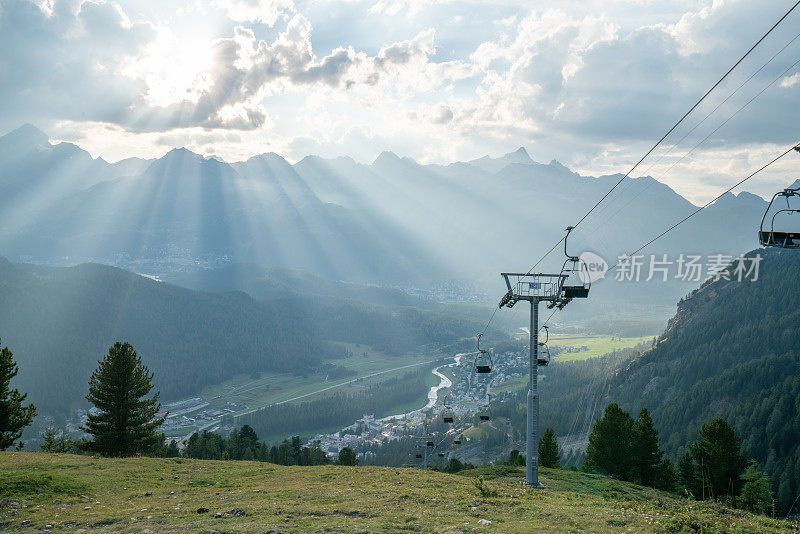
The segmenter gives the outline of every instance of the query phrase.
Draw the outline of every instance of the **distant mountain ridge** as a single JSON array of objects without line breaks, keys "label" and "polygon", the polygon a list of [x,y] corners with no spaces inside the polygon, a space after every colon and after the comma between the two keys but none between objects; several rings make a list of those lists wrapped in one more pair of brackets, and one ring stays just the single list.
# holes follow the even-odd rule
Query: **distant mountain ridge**
[{"label": "distant mountain ridge", "polygon": [[[310,155],[293,165],[273,152],[231,164],[178,148],[153,161],[129,159],[111,165],[70,144],[50,145],[45,134],[29,125],[0,138],[0,210],[9,215],[0,230],[0,252],[16,260],[71,264],[91,260],[157,275],[243,263],[310,271],[329,279],[377,285],[430,286],[443,281],[475,282],[488,291],[502,290],[497,272],[528,268],[536,256],[563,235],[563,229],[608,191],[621,176],[584,177],[556,162],[536,163],[524,148],[497,158],[486,158],[446,165],[424,165],[385,151],[367,166],[348,158],[325,159]],[[646,241],[696,208],[687,200],[651,177],[627,179],[570,239],[571,249],[599,252],[611,265],[618,255]],[[742,253],[756,245],[756,227],[767,203],[754,195],[727,196],[652,247],[654,252],[676,255],[686,252]],[[664,303],[672,302],[687,289],[670,283],[657,291]],[[541,267],[546,270],[558,270],[564,258],[554,253]],[[604,282],[608,289],[597,289],[619,299],[626,290]]]},{"label": "distant mountain ridge", "polygon": [[531,165],[535,163],[523,146],[515,151],[497,158],[493,158],[486,156],[469,161],[468,163],[490,173],[496,173],[508,165],[512,164]]}]

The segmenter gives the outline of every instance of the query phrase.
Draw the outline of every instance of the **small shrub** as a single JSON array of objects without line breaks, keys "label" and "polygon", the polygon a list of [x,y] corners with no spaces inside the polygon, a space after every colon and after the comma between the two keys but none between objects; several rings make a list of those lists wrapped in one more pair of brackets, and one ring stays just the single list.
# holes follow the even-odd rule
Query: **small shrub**
[{"label": "small shrub", "polygon": [[483,476],[480,476],[474,479],[474,484],[480,496],[485,498],[494,497],[498,497],[498,492],[495,490],[489,488],[485,485]]}]

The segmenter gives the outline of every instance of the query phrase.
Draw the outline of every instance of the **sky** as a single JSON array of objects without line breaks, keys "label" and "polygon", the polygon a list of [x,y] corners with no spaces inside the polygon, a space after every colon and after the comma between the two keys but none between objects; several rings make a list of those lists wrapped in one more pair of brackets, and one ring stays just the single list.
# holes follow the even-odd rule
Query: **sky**
[{"label": "sky", "polygon": [[[427,163],[446,163],[511,152],[522,145],[536,161],[557,160],[584,175],[624,172],[795,3],[787,0],[562,0],[558,1],[334,0],[145,0],[112,2],[101,0],[0,0],[0,134],[28,122],[46,131],[52,139],[70,141],[111,162],[132,156],[152,158],[180,146],[235,162],[263,152],[275,152],[294,162],[309,154],[371,162],[384,149]],[[706,201],[800,139],[800,37],[800,7],[742,63],[634,174],[652,174],[694,202]],[[795,180],[800,159],[787,157],[748,188],[764,195]]]}]

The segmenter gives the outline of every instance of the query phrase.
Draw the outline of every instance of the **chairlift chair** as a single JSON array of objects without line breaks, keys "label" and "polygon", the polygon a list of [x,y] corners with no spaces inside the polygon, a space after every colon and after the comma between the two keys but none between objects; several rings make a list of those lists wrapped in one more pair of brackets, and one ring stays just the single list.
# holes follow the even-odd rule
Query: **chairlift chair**
[{"label": "chairlift chair", "polygon": [[415,458],[418,459],[422,459],[423,457],[422,452],[419,446],[416,446],[415,451]]},{"label": "chairlift chair", "polygon": [[462,436],[460,435],[458,435],[453,441],[454,444],[459,445],[462,443]]},{"label": "chairlift chair", "polygon": [[427,436],[425,443],[426,447],[434,447],[435,445],[435,441],[433,436],[429,436],[428,438]]},{"label": "chairlift chair", "polygon": [[450,407],[447,401],[448,396],[445,399],[445,407],[443,413],[443,423],[454,423],[454,412]]},{"label": "chairlift chair", "polygon": [[490,403],[490,399],[487,394],[487,399],[485,404],[481,405],[479,408],[478,416],[480,421],[489,421],[491,418]]},{"label": "chairlift chair", "polygon": [[[800,248],[800,222],[795,218],[791,220],[796,231],[789,231],[784,228],[787,223],[787,217],[800,213],[800,202],[793,207],[790,201],[793,197],[800,197],[800,186],[795,188],[788,188],[775,194],[771,200],[762,218],[759,231],[759,241],[762,246],[792,249]],[[786,200],[786,208],[773,209],[773,206],[780,197]],[[782,230],[776,230],[776,221],[777,217],[779,220]],[[773,213],[765,228],[765,223],[771,211]],[[794,148],[800,152],[800,146]]]},{"label": "chairlift chair", "polygon": [[558,307],[562,308],[574,298],[587,298],[591,285],[588,268],[585,262],[578,256],[569,255],[567,248],[567,244],[568,236],[574,228],[572,225],[566,228],[567,234],[564,239],[564,251],[566,258],[560,273],[560,286]]},{"label": "chairlift chair", "polygon": [[537,364],[540,366],[546,366],[550,363],[551,357],[548,345],[549,337],[549,333],[548,326],[544,324],[545,336],[546,336],[545,341],[538,343]]},{"label": "chairlift chair", "polygon": [[476,356],[474,365],[476,373],[484,374],[491,373],[493,364],[490,353],[486,350],[480,348],[480,341],[482,334],[477,334],[477,343],[478,353]]}]

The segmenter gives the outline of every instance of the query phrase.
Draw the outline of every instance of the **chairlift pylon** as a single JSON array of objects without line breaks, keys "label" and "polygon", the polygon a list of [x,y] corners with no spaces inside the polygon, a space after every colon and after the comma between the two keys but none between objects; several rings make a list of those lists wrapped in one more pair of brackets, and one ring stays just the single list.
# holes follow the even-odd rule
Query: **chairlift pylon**
[{"label": "chairlift pylon", "polygon": [[[759,230],[759,241],[762,246],[790,249],[800,249],[800,217],[795,217],[789,221],[787,218],[800,213],[800,202],[792,205],[791,200],[795,197],[800,197],[800,186],[787,188],[775,194],[772,198],[762,218]],[[775,203],[780,199],[786,199],[786,208],[778,207]],[[793,148],[800,153],[800,145]],[[778,229],[776,229],[776,219],[779,220]],[[767,218],[772,211],[772,217]],[[793,226],[788,226],[790,221]]]}]

